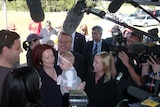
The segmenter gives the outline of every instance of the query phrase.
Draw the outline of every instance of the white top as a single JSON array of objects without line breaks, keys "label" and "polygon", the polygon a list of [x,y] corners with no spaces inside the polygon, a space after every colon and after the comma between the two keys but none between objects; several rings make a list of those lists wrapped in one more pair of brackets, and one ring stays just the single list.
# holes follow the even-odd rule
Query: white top
[{"label": "white top", "polygon": [[71,87],[72,90],[76,90],[80,84],[81,83],[81,79],[77,76],[77,72],[73,66],[71,68],[65,71],[62,71],[62,74],[58,76],[57,80],[57,84],[60,85],[61,91],[62,94],[67,93],[69,93],[69,90],[64,89],[64,87]]}]

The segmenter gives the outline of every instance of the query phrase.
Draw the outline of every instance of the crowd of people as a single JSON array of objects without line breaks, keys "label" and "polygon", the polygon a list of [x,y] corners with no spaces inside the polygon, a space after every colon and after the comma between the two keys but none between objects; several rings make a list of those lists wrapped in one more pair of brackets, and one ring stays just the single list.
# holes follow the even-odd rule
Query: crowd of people
[{"label": "crowd of people", "polygon": [[[54,29],[51,24],[51,21],[47,20],[43,29],[40,23],[31,22],[29,26],[30,33],[22,44],[23,48],[21,46],[20,35],[14,31],[8,29],[0,31],[0,107],[5,107],[69,107],[69,94],[70,90],[82,90],[87,93],[88,101],[87,107],[116,107],[116,105],[124,99],[128,99],[132,103],[137,103],[139,100],[129,94],[127,90],[130,86],[134,86],[158,96],[160,90],[159,86],[153,86],[152,79],[155,83],[160,80],[160,53],[156,54],[151,54],[142,62],[141,58],[147,51],[145,47],[149,45],[143,39],[145,36],[131,30],[126,29],[123,33],[117,25],[112,28],[111,33],[112,37],[104,39],[102,39],[103,31],[102,27],[98,25],[92,27],[91,31],[91,35],[89,35],[87,24],[83,24],[80,28],[79,32],[75,31],[71,34],[67,34],[63,29],[63,27],[58,31]],[[24,50],[27,51],[26,58],[28,64],[24,67],[14,65],[19,62],[20,54]],[[56,40],[50,39],[54,36]],[[37,29],[33,28],[37,26]]]}]

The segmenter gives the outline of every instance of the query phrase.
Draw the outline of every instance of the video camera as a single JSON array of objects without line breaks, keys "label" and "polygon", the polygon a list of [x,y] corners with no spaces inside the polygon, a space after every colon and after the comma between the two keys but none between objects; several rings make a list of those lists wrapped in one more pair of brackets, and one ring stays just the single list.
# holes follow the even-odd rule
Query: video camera
[{"label": "video camera", "polygon": [[150,56],[154,56],[155,55],[160,56],[160,45],[152,44],[147,44],[139,42],[140,43],[135,43],[130,46],[129,45],[128,51],[129,53],[137,55],[139,57],[139,61],[142,63],[144,63],[148,60]]},{"label": "video camera", "polygon": [[110,51],[111,51],[113,56],[118,56],[118,53],[122,51],[127,52],[127,48],[125,46],[121,45],[111,45],[113,46],[109,47]]},{"label": "video camera", "polygon": [[146,36],[145,38],[144,36],[144,40],[147,44],[154,43],[156,44],[159,43],[159,40],[157,40],[159,31],[158,28],[156,28],[148,30],[148,34],[152,35],[151,36],[151,37]]},{"label": "video camera", "polygon": [[150,56],[154,56],[155,55],[160,56],[160,45],[154,45],[150,46],[148,44],[145,48],[145,54],[144,52],[141,56],[140,54],[140,62],[142,63],[146,62],[149,58]]},{"label": "video camera", "polygon": [[111,31],[113,40],[114,42],[115,40],[115,44],[114,45],[110,47],[110,51],[111,51],[113,56],[117,56],[118,52],[122,51],[126,51],[126,46],[125,48],[126,42],[126,37],[125,39],[122,35],[122,32],[120,31],[119,26],[114,26]]},{"label": "video camera", "polygon": [[118,45],[125,45],[126,43],[126,37],[125,39],[122,35],[121,29],[120,31],[119,26],[114,26],[111,31],[112,36],[113,40],[115,40],[116,43],[118,43]]}]

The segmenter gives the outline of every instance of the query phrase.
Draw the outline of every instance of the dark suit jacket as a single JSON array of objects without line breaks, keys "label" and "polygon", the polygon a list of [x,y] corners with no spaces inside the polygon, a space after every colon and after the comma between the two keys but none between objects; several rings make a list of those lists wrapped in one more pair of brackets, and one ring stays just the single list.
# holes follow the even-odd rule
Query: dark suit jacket
[{"label": "dark suit jacket", "polygon": [[[84,54],[86,68],[87,72],[93,70],[93,66],[92,65],[93,61],[92,50],[94,42],[92,41],[88,41],[90,42],[87,42],[83,51],[83,56]],[[113,45],[109,43],[104,40],[102,40],[102,44],[101,51],[104,51],[109,52],[110,51],[109,47]]]},{"label": "dark suit jacket", "polygon": [[[84,81],[86,77],[86,71],[84,63],[84,57],[78,53],[74,52],[72,52],[75,57],[75,61],[73,66],[74,66],[77,72],[77,75],[82,79],[80,80]],[[61,68],[60,68],[58,64],[57,66],[58,52],[57,50],[55,57],[55,69],[61,72],[62,72]]]},{"label": "dark suit jacket", "polygon": [[76,31],[75,36],[74,43],[73,52],[76,52],[82,55],[84,47],[86,43],[85,36],[77,32]]}]

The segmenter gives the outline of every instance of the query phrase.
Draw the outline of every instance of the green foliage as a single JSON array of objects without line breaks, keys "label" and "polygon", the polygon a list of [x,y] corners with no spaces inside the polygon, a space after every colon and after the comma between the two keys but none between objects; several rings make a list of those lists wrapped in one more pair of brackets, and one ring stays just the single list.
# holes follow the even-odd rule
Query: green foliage
[{"label": "green foliage", "polygon": [[16,1],[8,2],[7,0],[6,4],[7,6],[7,10],[11,10],[20,11],[27,11],[28,9],[27,4],[26,6],[26,1],[24,0],[14,0]]},{"label": "green foliage", "polygon": [[[44,11],[47,12],[51,12],[56,11],[54,12],[59,11],[67,11],[75,4],[73,3],[77,1],[75,0],[76,1],[72,0],[41,0],[41,4]],[[8,10],[23,11],[28,11],[28,8],[26,4],[26,0],[17,0],[9,2],[6,0],[7,8]]]},{"label": "green foliage", "polygon": [[[47,12],[56,12],[63,11],[67,11],[73,7],[77,2],[79,0],[41,0],[41,4],[44,11]],[[7,1],[9,0],[6,0],[7,8],[7,10],[23,11],[28,11],[28,6],[27,8],[26,0],[16,0],[9,2]],[[86,0],[87,6],[91,6],[94,7],[98,5],[96,4],[102,5],[100,4],[101,0],[96,2],[95,2],[92,0]]]}]

